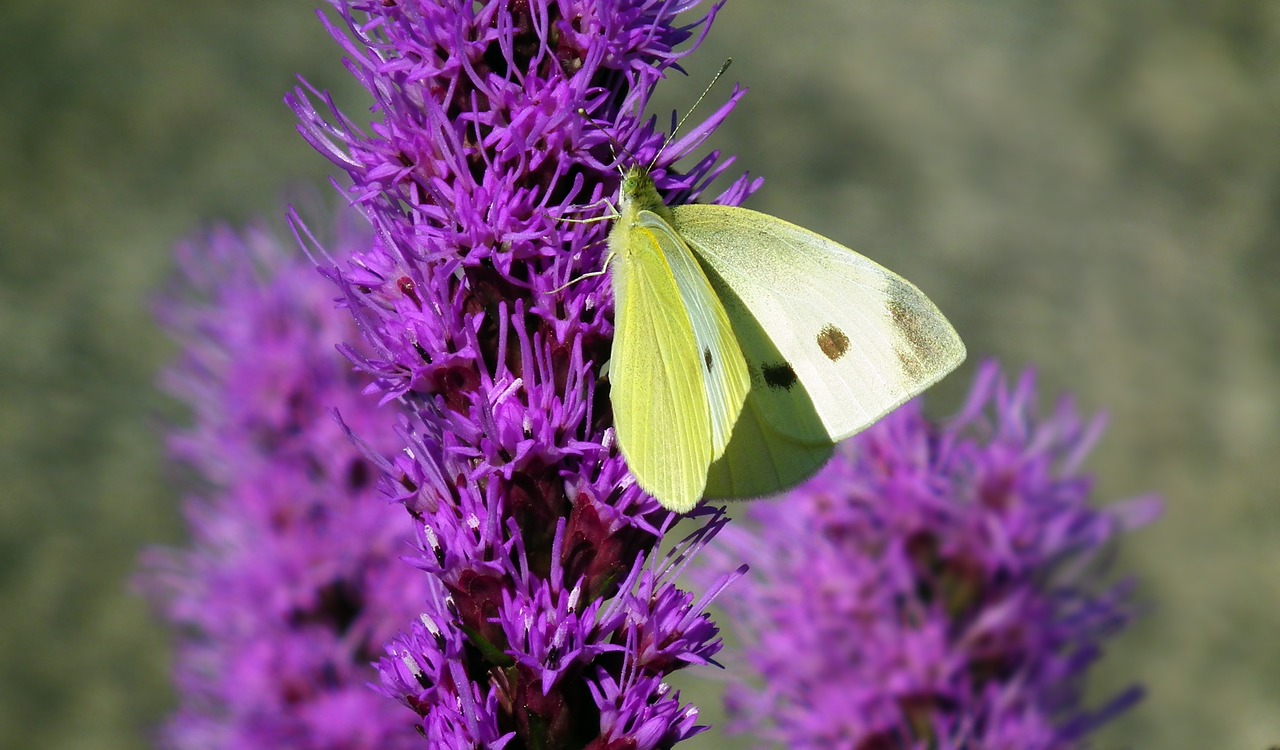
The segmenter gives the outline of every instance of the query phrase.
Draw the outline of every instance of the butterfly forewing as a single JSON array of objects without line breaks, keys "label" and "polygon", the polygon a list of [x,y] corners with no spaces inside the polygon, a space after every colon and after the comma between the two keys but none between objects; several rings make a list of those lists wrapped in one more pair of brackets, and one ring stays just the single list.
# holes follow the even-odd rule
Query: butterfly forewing
[{"label": "butterfly forewing", "polygon": [[673,209],[674,227],[703,263],[724,304],[748,360],[754,404],[763,420],[790,439],[815,445],[838,441],[864,428],[936,382],[964,359],[965,349],[954,329],[928,298],[907,281],[849,249],[809,231],[770,216],[741,208],[691,204]]}]

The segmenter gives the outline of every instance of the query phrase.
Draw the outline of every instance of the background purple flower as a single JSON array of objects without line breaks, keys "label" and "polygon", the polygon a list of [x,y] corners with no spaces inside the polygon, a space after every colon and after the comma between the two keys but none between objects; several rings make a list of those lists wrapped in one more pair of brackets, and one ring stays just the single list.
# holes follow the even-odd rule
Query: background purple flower
[{"label": "background purple flower", "polygon": [[[394,414],[360,392],[367,383],[333,347],[354,334],[351,317],[334,306],[332,287],[291,245],[260,229],[239,233],[222,228],[179,249],[186,278],[162,306],[161,316],[183,347],[181,361],[167,373],[166,385],[191,408],[195,424],[170,439],[174,456],[192,469],[200,486],[185,501],[192,547],[150,553],[143,581],[178,630],[176,678],[181,706],[164,731],[163,744],[175,748],[396,748],[411,745],[413,714],[370,691],[371,661],[397,626],[416,613],[426,583],[398,558],[410,549],[411,524],[401,511],[376,495],[374,467],[345,436],[332,411],[371,439],[370,450],[392,450]],[[368,233],[339,229],[333,251],[344,253],[368,241]]]},{"label": "background purple flower", "polygon": [[[653,112],[683,111],[726,56],[735,56],[731,77],[752,89],[714,139],[769,182],[749,204],[883,258],[938,301],[971,347],[1039,368],[1042,394],[1069,388],[1085,404],[1106,406],[1114,420],[1089,464],[1102,498],[1127,497],[1157,484],[1169,507],[1159,526],[1126,541],[1122,559],[1160,609],[1109,648],[1097,671],[1113,685],[1141,674],[1149,696],[1094,740],[1102,748],[1266,748],[1280,740],[1280,606],[1275,456],[1280,454],[1280,299],[1274,292],[1280,261],[1280,139],[1273,136],[1280,96],[1273,62],[1280,43],[1274,3],[985,3],[812,1],[803,3],[731,2],[686,68],[691,76],[662,85]],[[305,3],[70,2],[12,5],[1,26],[9,85],[0,292],[0,497],[4,498],[0,635],[0,748],[137,749],[173,704],[167,637],[121,580],[135,568],[138,546],[178,541],[184,526],[159,454],[154,370],[175,348],[152,324],[148,301],[170,267],[173,239],[215,216],[242,219],[277,209],[281,187],[325,176],[330,164],[299,142],[279,95],[300,69],[360,116],[367,105]],[[958,381],[929,394],[937,415],[955,411]]]},{"label": "background purple flower", "polygon": [[1127,584],[1107,585],[1098,577],[1097,564],[1122,533],[1153,520],[1159,505],[1149,497],[1099,510],[1088,503],[1092,481],[1078,469],[1102,430],[1102,420],[1082,421],[1066,399],[1047,417],[1037,415],[1037,396],[1030,371],[1010,385],[991,362],[981,368],[966,407],[947,424],[924,419],[918,401],[910,403],[841,448],[836,459],[816,478],[781,501],[755,503],[746,510],[757,531],[735,526],[721,535],[703,559],[719,558],[699,571],[702,575],[747,561],[752,571],[721,601],[743,645],[725,658],[741,675],[754,674],[754,684],[734,683],[726,696],[731,730],[792,748],[1044,750],[1079,747],[1092,728],[1136,702],[1141,692],[1133,687],[1092,712],[1081,705],[1086,672],[1101,654],[1101,645],[1134,615]]},{"label": "background purple flower", "polygon": [[[605,225],[563,222],[604,215],[602,200],[616,197],[620,165],[654,163],[657,185],[672,200],[691,200],[728,165],[714,153],[679,174],[669,168],[703,141],[732,108],[739,91],[707,121],[667,147],[654,121],[640,120],[653,85],[696,45],[711,18],[679,19],[696,1],[494,0],[482,3],[334,3],[343,22],[330,29],[347,54],[349,68],[372,96],[378,121],[365,132],[320,93],[304,87],[289,98],[305,138],[349,175],[348,198],[365,212],[377,231],[372,245],[350,264],[325,257],[320,243],[311,243],[373,349],[367,354],[347,349],[386,401],[399,401],[407,415],[396,460],[381,463],[384,491],[419,521],[415,563],[432,583],[418,619],[390,645],[380,667],[385,692],[418,712],[429,747],[667,748],[698,731],[696,716],[662,680],[671,670],[708,661],[720,644],[699,600],[673,586],[673,577],[724,521],[708,512],[675,557],[655,550],[674,519],[634,485],[612,438],[607,384],[600,377],[612,333],[607,277],[568,282],[603,265]],[[743,177],[719,199],[738,203],[754,186]]]}]

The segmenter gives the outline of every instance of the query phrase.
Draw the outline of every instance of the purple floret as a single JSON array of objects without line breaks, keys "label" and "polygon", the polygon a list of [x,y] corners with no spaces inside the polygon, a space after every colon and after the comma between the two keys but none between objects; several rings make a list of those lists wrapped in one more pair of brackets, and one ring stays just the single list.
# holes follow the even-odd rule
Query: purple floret
[{"label": "purple floret", "polygon": [[[354,334],[351,317],[333,306],[331,285],[288,243],[260,230],[239,234],[223,228],[179,249],[186,278],[162,306],[160,315],[183,347],[181,361],[166,374],[167,386],[190,406],[195,425],[171,438],[172,451],[202,483],[186,500],[191,547],[149,553],[141,580],[177,628],[176,675],[180,707],[163,731],[162,744],[174,748],[396,748],[413,746],[413,714],[383,699],[366,685],[377,676],[369,664],[427,591],[426,583],[398,558],[410,549],[413,524],[376,492],[376,469],[348,439],[330,411],[339,410],[354,429],[371,436],[370,450],[394,451],[394,413],[359,392],[368,384],[333,347]],[[339,230],[333,249],[344,252],[368,242],[368,231]]]},{"label": "purple floret", "polygon": [[[289,97],[304,137],[348,174],[346,194],[376,229],[373,243],[352,261],[329,257],[298,222],[300,233],[359,324],[372,352],[346,349],[381,399],[401,409],[400,455],[378,463],[385,497],[401,502],[418,524],[413,562],[433,589],[420,603],[420,618],[389,645],[380,666],[384,692],[419,712],[428,746],[541,747],[667,747],[697,732],[695,709],[682,706],[661,680],[677,667],[706,663],[721,645],[700,601],[677,589],[666,571],[672,560],[657,547],[675,519],[635,485],[612,437],[607,381],[601,378],[612,335],[612,300],[606,277],[578,278],[603,266],[606,224],[563,221],[606,217],[624,166],[653,164],[655,181],[670,201],[692,200],[729,165],[715,153],[678,172],[671,168],[704,141],[740,98],[739,90],[707,120],[670,145],[642,112],[654,85],[696,46],[713,16],[685,18],[699,2],[520,0],[479,3],[371,2],[334,4],[342,21],[329,27],[347,55],[348,67],[373,97],[376,123],[361,129],[325,96],[304,86]],[[692,554],[723,524],[719,515],[701,512],[683,554]],[[741,202],[756,185],[743,177],[720,199]]]},{"label": "purple floret", "polygon": [[1032,374],[1008,384],[992,363],[981,368],[968,403],[958,416],[941,425],[924,418],[918,402],[909,404],[841,447],[835,460],[819,476],[781,501],[752,504],[747,514],[756,530],[730,528],[703,556],[721,558],[704,573],[747,562],[752,571],[722,602],[743,645],[724,656],[744,678],[728,688],[729,729],[791,748],[1049,750],[1084,747],[1088,732],[1138,700],[1141,690],[1131,687],[1095,710],[1083,707],[1084,681],[1104,642],[1128,624],[1135,614],[1128,583],[1106,584],[1098,565],[1121,535],[1154,519],[1159,503],[1147,497],[1101,509],[1090,504],[1091,480],[1079,467],[1101,432],[1102,420],[1081,421],[1067,399],[1046,417],[1039,416]]}]

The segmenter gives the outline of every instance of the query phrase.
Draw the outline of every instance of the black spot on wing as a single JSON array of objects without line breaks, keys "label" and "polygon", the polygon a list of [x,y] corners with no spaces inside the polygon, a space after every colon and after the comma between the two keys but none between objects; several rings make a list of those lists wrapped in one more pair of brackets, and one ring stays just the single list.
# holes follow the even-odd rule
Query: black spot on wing
[{"label": "black spot on wing", "polygon": [[796,383],[798,379],[790,364],[784,361],[775,363],[765,363],[761,369],[765,385],[772,389],[790,390]]},{"label": "black spot on wing", "polygon": [[708,348],[704,348],[703,354],[704,362],[707,372],[710,373],[713,367],[713,358],[711,350]]},{"label": "black spot on wing", "polygon": [[839,360],[848,351],[850,342],[849,338],[842,330],[831,324],[826,324],[819,332],[816,340],[820,349],[827,358],[833,362]]}]

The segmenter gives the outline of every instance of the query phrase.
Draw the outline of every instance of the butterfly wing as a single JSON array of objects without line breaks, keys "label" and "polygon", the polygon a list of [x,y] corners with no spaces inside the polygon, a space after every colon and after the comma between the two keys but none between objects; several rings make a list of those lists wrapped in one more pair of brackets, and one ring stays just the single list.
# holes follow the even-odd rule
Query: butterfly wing
[{"label": "butterfly wing", "polygon": [[[774,411],[785,410],[794,429],[806,435],[825,435],[825,429],[814,405],[803,388],[787,392],[788,403],[778,404],[758,375],[753,375],[754,381],[725,452],[709,469],[705,497],[717,499],[737,499],[761,497],[775,494],[799,484],[822,468],[833,454],[834,444],[822,438],[806,441],[797,440],[779,431],[765,416],[765,410],[771,406]],[[738,296],[723,288],[724,284],[713,277],[713,288],[721,287],[721,299],[749,368],[752,362],[777,362],[785,359],[760,324]]]},{"label": "butterfly wing", "polygon": [[802,443],[778,432],[763,416],[758,391],[752,390],[748,395],[725,453],[709,467],[704,497],[711,499],[742,499],[763,497],[776,494],[797,485],[812,476],[826,464],[834,452],[834,443]]},{"label": "butterfly wing", "polygon": [[674,227],[702,262],[729,315],[748,362],[752,401],[761,421],[789,439],[813,446],[829,445],[862,430],[942,378],[962,362],[966,351],[957,333],[933,303],[911,283],[848,248],[788,222],[744,208],[689,204],[673,209]]},{"label": "butterfly wing", "polygon": [[699,263],[665,220],[651,211],[638,211],[632,220],[615,228],[610,240],[615,257],[611,275],[615,298],[615,334],[610,365],[611,397],[619,446],[638,483],[665,507],[682,513],[692,508],[703,495],[709,464],[724,452],[750,385],[745,360],[735,341],[729,320]]},{"label": "butterfly wing", "polygon": [[684,308],[689,317],[698,350],[710,413],[712,455],[715,459],[723,454],[748,392],[750,381],[745,360],[726,312],[703,269],[686,244],[663,218],[649,210],[638,213],[637,231],[652,238],[668,263],[677,285]]}]

